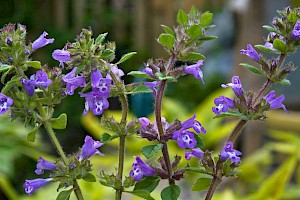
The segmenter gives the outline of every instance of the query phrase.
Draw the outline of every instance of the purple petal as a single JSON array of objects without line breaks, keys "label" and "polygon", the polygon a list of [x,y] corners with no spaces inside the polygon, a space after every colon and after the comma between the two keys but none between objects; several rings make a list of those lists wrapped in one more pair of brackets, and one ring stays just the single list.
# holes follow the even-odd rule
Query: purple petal
[{"label": "purple petal", "polygon": [[66,62],[70,61],[71,59],[70,54],[71,53],[65,50],[54,50],[52,54],[52,57],[56,60],[60,62],[60,66],[63,66],[63,63]]},{"label": "purple petal", "polygon": [[25,181],[24,186],[25,192],[30,195],[31,194],[36,190],[41,187],[45,185],[53,180],[53,178],[48,178],[46,179],[41,179],[27,180]]},{"label": "purple petal", "polygon": [[201,79],[203,84],[204,84],[203,76],[203,72],[201,71],[200,66],[204,65],[203,64],[203,60],[199,60],[196,64],[190,65],[185,67],[184,70],[185,73],[195,75],[193,76],[197,79]]},{"label": "purple petal", "polygon": [[8,111],[9,108],[13,103],[14,102],[13,99],[1,93],[0,94],[0,114],[3,114]]},{"label": "purple petal", "polygon": [[252,59],[258,62],[260,59],[259,55],[258,54],[255,49],[250,45],[252,44],[248,44],[247,46],[247,50],[243,50],[245,49],[240,50],[241,54],[245,54],[246,55]]},{"label": "purple petal", "polygon": [[36,174],[40,175],[44,173],[44,170],[55,170],[57,169],[56,165],[52,162],[50,162],[46,160],[45,160],[41,157],[40,157],[36,166],[38,168],[35,171]]},{"label": "purple petal", "polygon": [[47,39],[45,38],[48,34],[48,33],[44,31],[42,35],[40,35],[38,39],[35,40],[32,44],[32,49],[35,50],[44,46],[46,46],[46,45],[54,42],[54,38]]},{"label": "purple petal", "polygon": [[101,147],[104,144],[98,141],[93,140],[90,136],[86,136],[85,138],[85,142],[83,146],[82,145],[82,150],[81,154],[79,158],[79,161],[81,161],[85,158],[87,159],[96,154],[103,155],[101,156],[105,155],[101,153],[97,148]]}]

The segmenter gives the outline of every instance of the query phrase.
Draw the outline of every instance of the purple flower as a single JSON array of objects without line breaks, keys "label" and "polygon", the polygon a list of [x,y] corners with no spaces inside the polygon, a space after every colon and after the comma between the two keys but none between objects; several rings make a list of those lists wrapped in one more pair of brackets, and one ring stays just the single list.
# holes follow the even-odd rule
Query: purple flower
[{"label": "purple flower", "polygon": [[66,85],[67,94],[69,95],[73,95],[74,94],[74,90],[79,87],[85,87],[86,85],[85,78],[82,76],[76,76],[75,78],[75,74],[77,67],[73,68],[71,72],[70,72],[64,76],[63,76],[62,80]]},{"label": "purple flower", "polygon": [[35,50],[44,46],[46,46],[46,45],[54,42],[54,38],[47,39],[45,38],[48,34],[48,33],[44,31],[42,35],[40,35],[38,39],[35,40],[32,44],[32,49]]},{"label": "purple flower", "polygon": [[296,23],[292,32],[292,39],[296,40],[297,39],[300,37],[300,21],[299,19]]},{"label": "purple flower", "polygon": [[87,159],[96,154],[98,154],[102,156],[104,156],[97,148],[101,147],[104,144],[99,141],[96,141],[91,138],[93,137],[87,136],[85,138],[85,142],[81,149],[81,155],[79,157],[79,161],[81,161],[85,158],[87,158]]},{"label": "purple flower", "polygon": [[203,72],[201,71],[200,66],[204,65],[203,64],[203,60],[200,60],[195,64],[187,66],[184,68],[184,72],[188,74],[193,74],[196,79],[201,79],[203,84],[204,84],[203,76]]},{"label": "purple flower", "polygon": [[246,55],[255,61],[257,61],[257,63],[260,59],[259,55],[258,54],[255,49],[250,45],[252,44],[248,44],[247,46],[247,50],[242,49],[241,51],[240,49],[241,54],[245,54]]},{"label": "purple flower", "polygon": [[218,115],[223,112],[227,112],[229,108],[233,108],[235,107],[234,105],[234,101],[229,98],[224,96],[221,96],[217,98],[214,101],[214,102],[216,106],[217,107],[213,107],[212,110],[216,115]]},{"label": "purple flower", "polygon": [[240,151],[233,149],[233,143],[231,142],[226,142],[226,143],[221,153],[220,158],[222,161],[226,161],[229,157],[232,162],[236,163],[240,161],[240,157],[237,156],[240,156],[242,153]]},{"label": "purple flower", "polygon": [[144,82],[144,85],[153,91],[152,94],[153,97],[155,98],[157,90],[156,88],[159,82],[158,81],[154,81],[152,82]]},{"label": "purple flower", "polygon": [[79,93],[81,97],[85,97],[85,106],[84,110],[83,115],[86,116],[88,112],[88,110],[90,110],[92,111],[94,115],[101,115],[105,109],[106,109],[109,107],[109,103],[106,98],[106,97],[101,96],[98,92],[91,91],[93,92],[85,93],[87,94]]},{"label": "purple flower", "polygon": [[40,156],[37,164],[36,166],[37,168],[35,171],[36,174],[40,175],[44,173],[44,170],[55,170],[57,169],[56,165],[52,162],[50,162],[46,160],[45,160],[41,157]]},{"label": "purple flower", "polygon": [[63,67],[64,65],[63,63],[71,60],[70,54],[71,53],[65,50],[54,50],[52,54],[52,57],[56,60],[60,62],[60,64],[59,65]]},{"label": "purple flower", "polygon": [[192,128],[198,133],[202,132],[203,133],[204,133],[205,135],[206,131],[199,121],[195,120],[196,116],[194,113],[193,117],[185,121],[181,124],[181,128],[183,129],[187,129]]},{"label": "purple flower", "polygon": [[275,94],[276,95],[274,90],[273,89],[270,93],[263,97],[270,105],[270,109],[274,109],[283,108],[285,112],[287,112],[288,114],[288,112],[285,106],[284,106],[282,102],[284,101],[285,97],[284,95],[278,96],[280,97],[275,98]]},{"label": "purple flower", "polygon": [[103,78],[100,71],[98,70],[93,70],[91,73],[91,83],[92,89],[94,92],[98,92],[100,96],[107,97],[109,96],[111,81],[111,79],[107,78]]},{"label": "purple flower", "polygon": [[153,70],[151,68],[147,67],[146,67],[141,71],[143,72],[149,75],[149,76],[153,76]]},{"label": "purple flower", "polygon": [[24,86],[25,89],[27,93],[30,97],[34,95],[35,85],[35,80],[32,79],[34,79],[34,75],[32,75],[30,79],[21,78],[20,81]]},{"label": "purple flower", "polygon": [[134,169],[130,171],[130,176],[136,181],[142,180],[143,176],[153,176],[155,175],[155,171],[139,157],[137,155],[135,158],[135,162],[132,164],[133,168]]},{"label": "purple flower", "polygon": [[142,130],[146,130],[146,127],[150,124],[151,124],[150,120],[149,119],[145,117],[142,117],[138,119],[140,124],[141,124],[141,128]]},{"label": "purple flower", "polygon": [[272,43],[268,42],[267,41],[264,45],[265,47],[274,51],[276,51],[276,49],[274,48]]},{"label": "purple flower", "polygon": [[37,71],[34,77],[35,81],[35,86],[39,86],[45,88],[47,88],[52,82],[49,78],[48,80],[48,76],[47,73],[40,70],[38,71]]},{"label": "purple flower", "polygon": [[11,44],[13,43],[13,39],[10,37],[6,37],[5,40],[6,44],[10,45]]},{"label": "purple flower", "polygon": [[193,151],[191,152],[187,152],[186,150],[185,154],[185,158],[188,160],[190,160],[191,157],[195,157],[201,159],[203,156],[204,152],[199,148],[195,148],[191,150]]},{"label": "purple flower", "polygon": [[53,178],[48,178],[46,179],[41,179],[27,180],[25,181],[24,186],[25,192],[30,195],[31,194],[36,190],[41,187],[45,185],[53,180]]},{"label": "purple flower", "polygon": [[181,130],[174,132],[172,138],[173,140],[177,140],[178,146],[181,148],[189,148],[191,149],[195,147],[197,143],[196,139],[194,137],[194,133],[190,132],[191,131],[183,130],[181,128]]},{"label": "purple flower", "polygon": [[220,86],[224,88],[231,87],[232,87],[233,90],[236,95],[236,96],[241,97],[243,94],[243,90],[242,85],[240,81],[239,76],[233,76],[232,78],[232,82],[227,84],[223,84]]},{"label": "purple flower", "polygon": [[13,103],[14,102],[13,99],[1,93],[0,94],[0,114],[3,114],[8,111],[9,108]]},{"label": "purple flower", "polygon": [[[125,75],[123,71],[124,70],[119,69],[115,64],[114,66],[112,66],[110,70],[118,77],[120,78],[121,77]],[[108,73],[106,77],[106,78],[111,79],[112,79],[110,75]]]}]

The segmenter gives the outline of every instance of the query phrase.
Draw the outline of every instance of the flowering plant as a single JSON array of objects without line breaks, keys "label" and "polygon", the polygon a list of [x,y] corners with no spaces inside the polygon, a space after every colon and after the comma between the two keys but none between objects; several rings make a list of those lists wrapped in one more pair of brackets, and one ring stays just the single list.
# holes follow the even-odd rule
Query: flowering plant
[{"label": "flowering plant", "polygon": [[[164,32],[157,39],[169,55],[169,59],[149,59],[142,71],[131,71],[127,75],[144,78],[148,81],[126,85],[122,79],[125,74],[118,66],[137,53],[133,52],[123,55],[119,61],[115,62],[115,42],[105,42],[107,32],[93,39],[91,29],[83,29],[74,42],[68,43],[61,49],[53,50],[52,57],[59,62],[59,66],[51,68],[32,59],[31,55],[40,48],[55,42],[53,38],[47,39],[48,33],[44,31],[41,36],[32,43],[26,43],[26,28],[22,25],[8,24],[0,30],[0,62],[1,81],[4,85],[0,94],[0,115],[8,112],[12,120],[19,118],[23,119],[26,125],[33,125],[33,130],[27,135],[27,140],[34,142],[38,129],[43,126],[47,132],[60,157],[53,162],[40,157],[37,163],[35,173],[42,176],[45,170],[50,172],[49,177],[24,181],[24,191],[28,194],[51,182],[59,182],[57,199],[68,199],[73,191],[78,200],[82,200],[83,196],[77,180],[81,179],[95,183],[96,177],[91,173],[92,165],[89,158],[96,154],[105,156],[97,149],[114,139],[119,138],[118,165],[116,174],[109,175],[103,170],[98,175],[100,183],[115,190],[115,199],[121,199],[124,192],[147,199],[152,199],[151,194],[162,178],[168,180],[169,185],[161,191],[161,199],[178,199],[182,190],[177,183],[190,171],[207,175],[211,178],[203,178],[195,184],[207,185],[206,199],[211,199],[217,187],[224,177],[236,177],[241,161],[242,152],[234,148],[235,142],[244,126],[251,120],[264,120],[268,110],[281,108],[288,113],[283,103],[284,95],[277,97],[274,90],[269,91],[272,84],[290,85],[287,76],[296,69],[293,63],[286,63],[285,59],[289,53],[294,53],[300,42],[300,9],[287,8],[279,12],[280,16],[273,19],[272,26],[263,26],[270,32],[264,45],[249,45],[240,52],[254,61],[258,67],[245,63],[239,64],[251,72],[265,77],[266,81],[258,92],[245,91],[238,76],[233,76],[230,83],[222,84],[222,88],[231,87],[235,95],[233,99],[223,96],[217,97],[214,101],[215,107],[211,108],[216,118],[225,117],[237,117],[239,121],[225,142],[222,150],[217,156],[208,150],[204,149],[203,134],[209,134],[195,115],[187,119],[179,119],[169,122],[162,116],[162,102],[165,89],[168,83],[179,81],[181,76],[191,75],[205,83],[202,68],[205,64],[205,56],[196,52],[203,43],[217,37],[207,35],[211,25],[213,15],[209,12],[200,13],[194,6],[188,14],[181,10],[177,14],[178,25],[172,29],[162,25]],[[67,114],[61,114],[58,118],[53,117],[55,106],[70,95],[75,95],[76,91],[86,101],[82,108],[84,117],[88,112],[101,117],[101,125],[115,134],[106,134],[105,141],[97,141],[86,135],[82,148],[70,155],[65,154],[53,129],[65,129],[67,124]],[[151,93],[155,99],[155,119],[152,123],[146,116],[128,122],[128,104],[127,95]],[[127,137],[134,134],[149,141],[149,145],[140,148],[145,158],[135,156],[131,171],[124,176],[125,149]],[[122,109],[122,117],[119,122],[112,118],[101,116],[109,106],[109,97],[119,97]],[[176,143],[184,153],[186,161],[194,158],[200,161],[194,166],[181,166],[182,159],[168,150],[169,143]],[[255,48],[278,56],[269,59],[257,52]],[[158,154],[162,154],[154,165],[145,160]],[[28,76],[29,68],[37,69],[36,73]],[[184,64],[178,66],[177,61]]]}]

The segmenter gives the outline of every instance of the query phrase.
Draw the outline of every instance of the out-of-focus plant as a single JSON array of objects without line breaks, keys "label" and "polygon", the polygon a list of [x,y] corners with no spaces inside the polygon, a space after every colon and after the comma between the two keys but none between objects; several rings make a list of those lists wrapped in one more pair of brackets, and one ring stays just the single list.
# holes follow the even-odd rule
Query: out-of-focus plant
[{"label": "out-of-focus plant", "polygon": [[[262,51],[276,55],[270,59],[258,53],[250,43],[241,52],[257,63],[258,67],[245,63],[239,64],[250,71],[263,77],[267,80],[258,92],[248,91],[244,88],[238,76],[233,76],[230,83],[222,84],[222,88],[231,87],[234,94],[230,97],[223,94],[211,100],[206,106],[212,107],[212,114],[206,114],[203,107],[196,108],[188,118],[180,122],[182,107],[165,106],[168,112],[163,112],[163,103],[165,90],[169,82],[179,82],[181,76],[192,75],[204,84],[204,76],[201,69],[204,64],[205,56],[197,52],[203,43],[216,38],[207,34],[212,27],[213,14],[209,12],[200,12],[193,6],[188,14],[180,9],[177,15],[178,25],[172,28],[162,25],[164,32],[158,36],[157,40],[169,55],[169,58],[149,59],[143,71],[130,71],[128,75],[147,79],[139,83],[125,84],[122,78],[125,74],[118,66],[136,54],[136,51],[123,55],[119,61],[115,62],[115,42],[105,42],[106,32],[93,39],[91,29],[83,29],[73,42],[69,42],[61,49],[53,50],[52,57],[59,62],[59,67],[50,68],[38,61],[32,60],[31,56],[36,50],[54,42],[54,38],[47,38],[48,33],[44,32],[33,42],[28,44],[26,40],[26,28],[22,25],[9,24],[1,29],[0,38],[1,83],[5,85],[0,92],[0,115],[10,111],[9,115],[12,120],[19,118],[23,119],[25,124],[34,127],[27,136],[28,141],[34,142],[38,131],[41,127],[45,128],[60,157],[53,162],[40,156],[36,166],[35,174],[44,177],[25,181],[24,186],[26,194],[32,194],[38,189],[52,182],[58,182],[58,200],[69,199],[73,192],[78,200],[83,200],[84,196],[77,181],[97,182],[96,178],[93,174],[91,159],[94,155],[105,156],[97,149],[104,145],[117,152],[117,166],[102,169],[98,175],[99,183],[115,191],[115,199],[120,200],[125,193],[147,199],[154,199],[151,193],[156,190],[162,179],[167,181],[159,193],[163,200],[178,199],[181,193],[180,181],[189,177],[188,173],[199,174],[191,189],[198,192],[207,190],[206,200],[211,199],[216,189],[225,177],[236,177],[239,172],[238,168],[241,164],[241,152],[234,148],[235,142],[244,126],[251,120],[265,120],[267,111],[280,108],[288,112],[283,103],[284,95],[276,97],[275,90],[269,91],[272,84],[290,85],[287,76],[296,69],[293,63],[284,62],[288,54],[295,52],[300,42],[300,10],[288,8],[278,12],[280,16],[273,19],[272,26],[263,26],[270,32],[265,44],[254,46]],[[86,101],[82,107],[84,116],[90,115],[101,116],[101,126],[107,129],[98,141],[89,136],[85,137],[84,144],[74,153],[66,155],[53,129],[66,129],[68,116],[64,113],[54,118],[54,109],[64,98],[77,93]],[[279,198],[295,166],[296,158],[295,152],[260,188],[258,192],[249,198],[259,199],[268,196]],[[129,119],[128,95],[137,95],[141,93],[152,93],[154,99],[154,115],[151,120],[145,117]],[[135,146],[151,164],[133,151],[134,157],[130,172],[125,174],[126,145]],[[119,120],[115,115],[109,116],[103,112],[109,108],[109,97],[118,97],[121,105],[121,115]],[[219,155],[208,149],[204,151],[204,141],[201,136],[209,131],[214,135],[206,139],[207,147],[216,145],[214,142],[227,137]],[[239,119],[235,126],[229,121],[223,128],[218,128],[219,122],[210,118],[234,117]],[[129,143],[132,135],[137,135],[142,142]],[[286,176],[278,189],[274,189],[284,172]],[[118,141],[117,148],[108,144]],[[32,75],[28,69],[38,69]],[[204,129],[203,121],[208,125]],[[189,92],[195,92],[192,87]],[[198,162],[190,161],[195,158]],[[164,116],[169,117],[170,122]]]}]

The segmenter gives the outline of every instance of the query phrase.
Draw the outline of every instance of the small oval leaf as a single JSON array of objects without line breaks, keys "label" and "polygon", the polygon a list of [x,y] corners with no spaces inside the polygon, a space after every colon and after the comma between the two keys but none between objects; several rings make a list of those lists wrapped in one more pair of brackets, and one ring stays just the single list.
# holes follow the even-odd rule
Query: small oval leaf
[{"label": "small oval leaf", "polygon": [[162,33],[159,37],[158,39],[159,43],[166,47],[168,49],[172,49],[173,46],[175,42],[175,38],[172,35],[168,34]]},{"label": "small oval leaf", "polygon": [[163,145],[164,144],[157,144],[155,145],[144,146],[142,149],[143,150],[141,150],[145,157],[149,159],[150,158],[156,154],[156,153],[162,149]]},{"label": "small oval leaf", "polygon": [[52,128],[57,129],[65,129],[67,124],[67,115],[64,113],[62,114],[57,118],[52,118],[51,120]]},{"label": "small oval leaf", "polygon": [[121,59],[115,64],[117,65],[124,62],[130,58],[134,55],[138,53],[136,52],[131,52],[129,53],[128,53],[122,56]]}]

